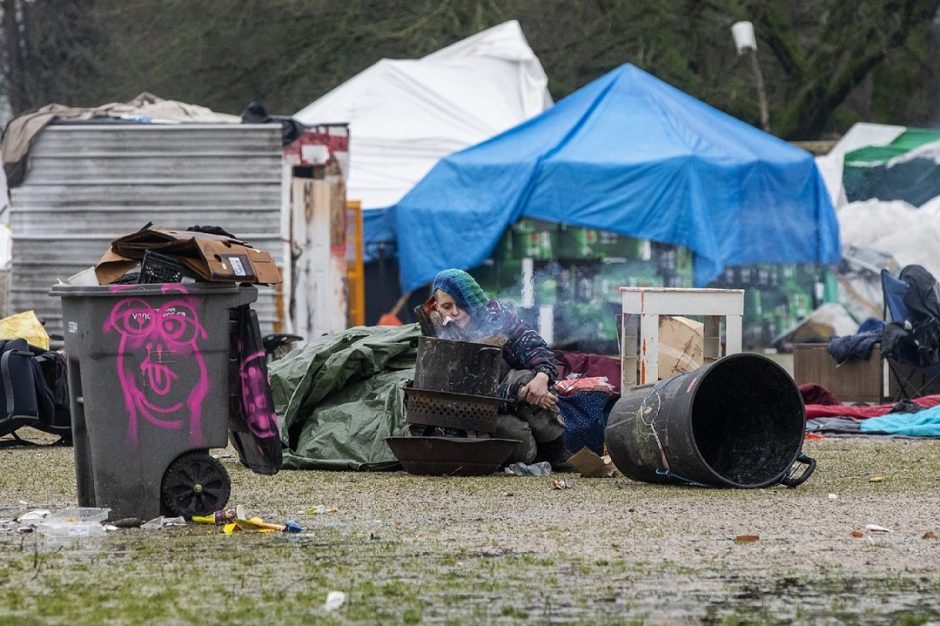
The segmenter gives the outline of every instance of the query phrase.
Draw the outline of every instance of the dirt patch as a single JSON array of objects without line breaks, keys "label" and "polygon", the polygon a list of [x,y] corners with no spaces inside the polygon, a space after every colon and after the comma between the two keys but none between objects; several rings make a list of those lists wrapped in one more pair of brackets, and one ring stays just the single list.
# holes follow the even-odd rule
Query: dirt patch
[{"label": "dirt patch", "polygon": [[[803,449],[819,461],[815,475],[797,489],[732,490],[648,485],[624,479],[584,479],[565,475],[569,489],[554,489],[551,477],[426,478],[401,473],[284,471],[273,477],[255,475],[240,466],[231,450],[218,451],[233,479],[232,501],[269,521],[297,520],[306,530],[297,535],[223,535],[217,528],[193,525],[150,532],[139,529],[114,530],[101,540],[55,545],[6,523],[0,531],[0,623],[453,623],[923,623],[940,620],[940,541],[929,538],[938,528],[940,458],[936,442],[892,439],[834,439],[807,442]],[[0,519],[39,507],[60,508],[76,500],[71,448],[7,448],[0,478]],[[333,613],[322,608],[329,590],[345,592],[346,602]],[[886,534],[867,531],[868,523],[888,528]],[[337,507],[336,513],[315,513],[318,505]],[[757,535],[757,541],[737,542],[740,535]]]}]

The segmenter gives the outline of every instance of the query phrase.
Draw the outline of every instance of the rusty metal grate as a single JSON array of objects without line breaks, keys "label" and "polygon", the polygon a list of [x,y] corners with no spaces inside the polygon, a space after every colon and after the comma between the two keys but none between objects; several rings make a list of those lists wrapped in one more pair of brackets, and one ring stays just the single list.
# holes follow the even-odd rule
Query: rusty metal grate
[{"label": "rusty metal grate", "polygon": [[412,423],[457,428],[466,430],[493,433],[496,429],[496,421],[500,399],[496,398],[448,392],[424,390],[406,386],[405,393],[406,421]]}]

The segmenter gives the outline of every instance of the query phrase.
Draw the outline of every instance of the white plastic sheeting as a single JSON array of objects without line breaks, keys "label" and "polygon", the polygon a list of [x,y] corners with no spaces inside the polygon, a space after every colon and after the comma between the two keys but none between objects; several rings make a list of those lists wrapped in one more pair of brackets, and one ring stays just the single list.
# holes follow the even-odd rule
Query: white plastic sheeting
[{"label": "white plastic sheeting", "polygon": [[485,140],[541,112],[553,104],[547,89],[547,78],[539,60],[528,45],[518,22],[513,20],[489,29],[417,60],[382,60],[296,113],[294,117],[306,124],[345,122],[350,123],[350,171],[347,196],[361,201],[364,209],[384,208],[396,204],[443,156]]},{"label": "white plastic sheeting", "polygon": [[[873,249],[891,256],[901,266],[912,264],[922,265],[936,276],[940,277],[940,248],[936,244],[940,239],[940,198],[935,198],[919,208],[900,200],[886,201],[873,199],[848,203],[842,185],[844,154],[864,147],[888,145],[908,129],[904,126],[860,123],[852,126],[827,155],[818,158],[817,162],[837,210],[842,244],[846,247],[855,246]],[[938,144],[934,141],[891,160],[899,163],[915,158],[931,158],[938,161]]]},{"label": "white plastic sheeting", "polygon": [[919,208],[902,201],[888,201],[870,200],[851,203],[841,207],[837,213],[843,245],[853,245],[871,248],[892,255],[900,266],[915,264],[922,265],[936,277],[940,277],[940,248],[937,244],[940,239],[940,198],[936,198]]}]

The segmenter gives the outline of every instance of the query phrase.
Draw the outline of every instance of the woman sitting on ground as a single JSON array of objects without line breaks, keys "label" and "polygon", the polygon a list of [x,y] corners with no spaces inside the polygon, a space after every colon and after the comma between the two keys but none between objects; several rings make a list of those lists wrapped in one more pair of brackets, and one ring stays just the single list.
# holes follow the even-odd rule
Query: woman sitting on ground
[{"label": "woman sitting on ground", "polygon": [[495,437],[522,441],[507,461],[529,463],[547,460],[557,472],[571,470],[563,438],[564,428],[560,413],[556,406],[557,398],[550,390],[557,375],[556,359],[546,343],[535,331],[497,301],[488,299],[479,285],[468,273],[455,268],[439,272],[433,281],[431,298],[417,310],[423,333],[440,338],[501,346],[503,363],[500,372],[499,397],[509,401],[510,412],[498,415]]}]

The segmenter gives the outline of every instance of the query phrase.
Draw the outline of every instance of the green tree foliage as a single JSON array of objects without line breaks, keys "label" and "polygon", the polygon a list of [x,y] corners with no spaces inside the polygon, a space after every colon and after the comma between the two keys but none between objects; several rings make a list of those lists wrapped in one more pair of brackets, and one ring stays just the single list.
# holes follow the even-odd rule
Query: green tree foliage
[{"label": "green tree foliage", "polygon": [[789,139],[813,139],[863,120],[908,124],[935,123],[940,79],[936,65],[940,0],[505,0],[134,0],[3,0],[4,74],[10,104],[17,113],[54,101],[84,106],[131,98],[143,91],[208,106],[221,111],[238,112],[251,100],[262,102],[273,112],[290,114],[382,58],[416,58],[503,21],[517,18],[550,78],[550,91],[557,100],[626,61],[634,64],[716,107],[756,125],[759,113],[750,62],[735,53],[729,27],[738,19],[754,22],[769,103],[772,132]]},{"label": "green tree foliage", "polygon": [[2,73],[6,96],[13,112],[20,113],[54,101],[68,100],[87,81],[100,81],[94,49],[99,35],[88,12],[94,10],[95,1],[55,0],[2,0],[3,39]]}]

